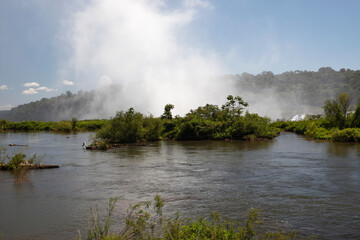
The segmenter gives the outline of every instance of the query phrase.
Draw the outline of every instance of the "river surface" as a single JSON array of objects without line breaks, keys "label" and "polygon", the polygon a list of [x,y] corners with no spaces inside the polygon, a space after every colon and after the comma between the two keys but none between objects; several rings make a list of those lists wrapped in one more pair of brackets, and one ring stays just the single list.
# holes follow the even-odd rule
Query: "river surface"
[{"label": "river surface", "polygon": [[[165,212],[169,215],[179,211],[185,216],[209,216],[210,211],[217,211],[230,218],[243,219],[250,208],[261,209],[265,229],[280,230],[297,230],[300,236],[316,235],[321,239],[360,239],[360,144],[350,144],[308,141],[304,137],[289,133],[283,133],[274,140],[258,142],[220,141],[197,141],[183,142],[167,141],[152,143],[145,147],[128,147],[104,152],[82,150],[81,143],[89,139],[90,133],[67,135],[39,132],[41,133],[10,133],[0,134],[0,145],[5,146],[11,143],[29,145],[29,148],[7,147],[8,151],[21,151],[31,154],[36,153],[44,156],[43,163],[60,165],[60,169],[32,170],[28,172],[24,181],[16,182],[10,172],[0,171],[0,234],[5,239],[73,239],[78,236],[78,231],[86,233],[90,213],[89,209],[98,205],[102,210],[110,197],[117,197],[115,216],[123,216],[129,205],[141,201],[152,200],[155,194],[160,194],[165,200]],[[114,222],[112,229],[120,228],[121,223]]]}]

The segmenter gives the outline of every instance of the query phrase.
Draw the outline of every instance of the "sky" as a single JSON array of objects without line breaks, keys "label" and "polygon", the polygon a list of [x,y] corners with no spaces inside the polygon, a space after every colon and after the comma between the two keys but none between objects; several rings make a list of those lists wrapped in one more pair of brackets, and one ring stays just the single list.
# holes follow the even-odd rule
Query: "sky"
[{"label": "sky", "polygon": [[317,71],[321,67],[331,67],[336,70],[343,68],[359,70],[360,58],[360,13],[360,1],[356,0],[272,0],[207,0],[64,0],[60,1],[44,0],[2,0],[0,4],[0,110],[7,110],[18,105],[62,94],[69,90],[75,93],[80,90],[90,90],[114,84],[120,84],[132,96],[149,96],[155,92],[159,95],[153,105],[164,104],[170,96],[164,92],[174,91],[173,86],[181,92],[190,92],[194,96],[200,90],[213,94],[212,89],[207,87],[213,83],[210,79],[215,76],[247,72],[253,74],[269,71],[276,73],[299,70]]}]

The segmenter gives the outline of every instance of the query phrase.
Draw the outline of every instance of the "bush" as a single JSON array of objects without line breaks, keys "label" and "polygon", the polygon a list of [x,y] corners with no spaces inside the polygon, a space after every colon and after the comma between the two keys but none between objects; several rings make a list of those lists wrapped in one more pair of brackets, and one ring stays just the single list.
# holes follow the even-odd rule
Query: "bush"
[{"label": "bush", "polygon": [[336,131],[332,133],[331,138],[333,141],[338,142],[360,142],[360,129],[358,128],[345,128],[347,129],[340,130],[336,130]]},{"label": "bush", "polygon": [[161,140],[162,130],[163,132],[163,127],[161,119],[157,118],[152,117],[154,116],[144,117],[143,128],[143,135],[146,140],[151,141],[156,141]]},{"label": "bush", "polygon": [[317,140],[329,140],[333,137],[331,137],[332,133],[332,130],[328,130],[324,128],[320,127],[318,129],[317,127],[315,134],[314,132],[313,138]]},{"label": "bush", "polygon": [[176,136],[176,140],[200,140],[213,139],[216,134],[223,131],[222,128],[222,123],[217,121],[213,121],[205,119],[197,118],[192,118],[194,119],[186,120],[180,124],[179,129],[179,130]]},{"label": "bush", "polygon": [[71,132],[73,128],[72,127],[72,123],[69,121],[62,121],[60,122],[54,122],[53,126],[51,130],[55,131],[64,132]]},{"label": "bush", "polygon": [[108,121],[108,123],[97,133],[96,137],[104,140],[109,143],[134,143],[138,141],[143,139],[142,131],[143,117],[142,113],[135,113],[131,107],[126,113],[122,111],[123,112],[118,112],[114,118]]},{"label": "bush", "polygon": [[0,165],[7,170],[11,170],[16,178],[17,180],[24,177],[29,167],[39,165],[41,161],[42,157],[37,156],[37,154],[32,155],[34,156],[29,157],[27,156],[23,153],[19,153],[7,154],[5,148],[0,148]]},{"label": "bush", "polygon": [[233,124],[229,126],[229,128],[225,131],[230,135],[232,139],[243,139],[244,137],[252,139],[259,138],[266,138],[270,139],[275,137],[279,134],[279,130],[271,125],[270,124],[270,119],[265,117],[261,117],[257,114],[251,114],[247,112],[244,116],[239,117],[237,121]]}]

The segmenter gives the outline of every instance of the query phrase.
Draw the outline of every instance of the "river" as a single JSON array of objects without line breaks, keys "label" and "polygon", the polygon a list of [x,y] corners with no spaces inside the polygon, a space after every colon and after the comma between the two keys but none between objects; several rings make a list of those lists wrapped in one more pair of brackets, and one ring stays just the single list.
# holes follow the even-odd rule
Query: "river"
[{"label": "river", "polygon": [[[28,148],[14,147],[7,147],[8,151],[22,151],[29,154],[35,153],[44,156],[43,163],[60,165],[60,169],[32,170],[28,172],[24,181],[16,182],[10,172],[0,171],[0,234],[5,239],[73,239],[78,236],[78,231],[85,234],[90,214],[89,209],[98,205],[102,210],[110,197],[117,197],[115,216],[123,216],[128,206],[139,201],[152,200],[155,194],[160,194],[165,200],[165,212],[169,215],[179,211],[185,216],[208,216],[211,211],[217,211],[230,218],[242,219],[250,208],[260,209],[264,222],[263,228],[277,230],[297,230],[300,236],[316,235],[322,239],[360,239],[360,144],[321,142],[310,141],[301,136],[290,133],[283,133],[274,140],[257,142],[225,141],[191,141],[187,142],[165,141],[152,143],[144,147],[125,147],[104,152],[82,150],[81,143],[89,139],[90,133],[81,133],[68,135],[41,132],[37,133],[0,133],[0,146],[6,146],[11,143],[28,145]],[[113,229],[119,228],[120,224],[115,221]]]}]

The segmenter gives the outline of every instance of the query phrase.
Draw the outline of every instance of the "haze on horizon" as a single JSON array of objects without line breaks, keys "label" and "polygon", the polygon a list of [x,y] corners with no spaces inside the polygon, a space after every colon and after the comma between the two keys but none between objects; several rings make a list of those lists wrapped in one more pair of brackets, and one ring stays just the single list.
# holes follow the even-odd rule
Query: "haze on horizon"
[{"label": "haze on horizon", "polygon": [[[108,99],[103,107],[110,117],[117,111],[132,107],[139,111],[146,113],[160,114],[165,104],[170,103],[175,105],[174,113],[184,114],[190,109],[208,103],[221,105],[228,94],[235,94],[233,84],[216,81],[217,77],[230,73],[235,74],[245,72],[256,74],[266,70],[276,73],[300,69],[317,71],[319,67],[330,66],[335,69],[346,68],[358,69],[358,58],[360,51],[356,46],[360,39],[360,34],[352,28],[360,19],[355,10],[360,4],[356,1],[349,1],[345,3],[338,1],[320,1],[308,3],[301,1],[278,1],[270,3],[266,1],[231,1],[224,3],[214,1],[196,0],[169,1],[155,0],[122,0],[63,1],[55,4],[48,0],[16,1],[6,1],[2,3],[0,33],[0,49],[4,57],[0,58],[0,109],[8,109],[17,105],[47,97],[56,96],[68,90],[72,91],[98,89],[99,99]],[[265,102],[261,98],[252,111],[261,111],[268,108],[267,103],[276,108],[279,104],[269,96]],[[115,92],[112,83],[121,86]],[[266,94],[271,97],[271,88]]]}]

